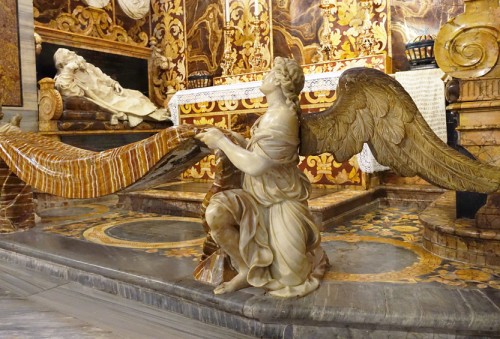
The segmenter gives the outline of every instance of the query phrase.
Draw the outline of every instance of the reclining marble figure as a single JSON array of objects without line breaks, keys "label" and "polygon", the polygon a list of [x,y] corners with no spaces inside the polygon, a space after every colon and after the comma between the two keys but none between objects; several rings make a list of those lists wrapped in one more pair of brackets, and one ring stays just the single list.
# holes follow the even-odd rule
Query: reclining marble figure
[{"label": "reclining marble figure", "polygon": [[171,117],[166,109],[157,107],[145,96],[137,90],[125,89],[116,81],[104,73],[97,67],[85,61],[86,60],[74,52],[64,48],[59,48],[54,55],[54,60],[57,71],[55,78],[55,87],[64,96],[83,96],[90,100],[109,112],[113,113],[111,120],[112,124],[117,124],[119,120],[128,120],[130,127],[135,127],[145,119],[148,120],[165,121]]},{"label": "reclining marble figure", "polygon": [[[271,294],[283,297],[302,296],[315,290],[326,267],[327,259],[320,246],[320,237],[307,209],[309,183],[296,167],[298,154],[313,155],[330,151],[338,162],[343,162],[362,150],[363,143],[367,143],[378,161],[404,176],[418,175],[441,187],[456,190],[490,193],[500,190],[500,169],[467,158],[446,145],[432,132],[410,97],[398,82],[382,72],[372,69],[356,68],[345,71],[339,81],[336,102],[323,112],[300,115],[298,96],[303,85],[303,71],[294,61],[278,58],[273,69],[265,78],[261,88],[269,104],[269,109],[255,124],[249,141],[212,127],[184,125],[166,129],[147,139],[111,150],[96,152],[79,149],[32,133],[8,132],[0,134],[0,174],[10,178],[17,176],[25,183],[41,191],[69,198],[92,198],[124,190],[142,189],[159,184],[173,178],[210,152],[205,145],[216,150],[222,163],[218,168],[235,173],[216,173],[214,188],[206,196],[210,198],[205,214],[207,237],[204,248],[205,261],[222,253],[228,255],[235,272],[234,278],[223,276],[227,281],[219,281],[214,293],[227,293],[249,285],[266,288]],[[0,221],[4,231],[16,230],[16,198],[8,199],[9,193],[2,190]],[[242,183],[237,168],[245,174]],[[3,213],[9,207],[13,213]]]}]

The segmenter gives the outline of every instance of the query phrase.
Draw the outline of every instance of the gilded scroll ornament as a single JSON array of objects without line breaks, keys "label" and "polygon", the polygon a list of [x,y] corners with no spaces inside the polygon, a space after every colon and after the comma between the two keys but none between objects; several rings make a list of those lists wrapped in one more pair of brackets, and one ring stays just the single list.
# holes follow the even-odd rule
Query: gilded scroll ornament
[{"label": "gilded scroll ornament", "polygon": [[137,42],[132,38],[124,28],[114,23],[112,19],[107,12],[99,8],[78,6],[70,13],[60,13],[56,18],[52,20],[46,25],[38,24],[45,26],[64,32],[68,32],[86,36],[98,38],[105,40],[126,43],[135,46],[147,46],[148,42],[148,37],[146,33],[142,32],[136,36]]},{"label": "gilded scroll ornament", "polygon": [[465,13],[459,15],[451,20],[441,28],[436,38],[434,50],[436,60],[440,68],[446,73],[457,78],[473,78],[487,75],[489,77],[500,77],[499,56],[500,30],[500,8],[497,0],[469,0],[465,2]]},{"label": "gilded scroll ornament", "polygon": [[185,88],[185,82],[187,78],[186,59],[186,40],[184,26],[183,22],[184,18],[184,11],[181,0],[175,0],[162,3],[158,1],[152,2],[152,18],[154,22],[152,37],[161,42],[160,46],[157,47],[161,49],[163,55],[169,62],[169,69],[162,69],[155,67],[152,78],[153,91],[152,96],[155,103],[160,106],[166,106],[172,95],[177,91]]},{"label": "gilded scroll ornament", "polygon": [[56,120],[60,118],[62,114],[63,108],[63,103],[61,95],[55,88],[55,81],[50,78],[44,78],[39,81],[40,90],[39,93],[38,105],[39,109],[39,120],[42,122],[47,122],[51,120]]},{"label": "gilded scroll ornament", "polygon": [[323,62],[327,61],[365,56],[382,53],[387,49],[387,4],[386,0],[364,0],[356,1],[352,0],[336,1],[321,0],[319,7],[323,17],[323,22],[318,32],[319,45],[316,54],[312,59],[313,62]]}]

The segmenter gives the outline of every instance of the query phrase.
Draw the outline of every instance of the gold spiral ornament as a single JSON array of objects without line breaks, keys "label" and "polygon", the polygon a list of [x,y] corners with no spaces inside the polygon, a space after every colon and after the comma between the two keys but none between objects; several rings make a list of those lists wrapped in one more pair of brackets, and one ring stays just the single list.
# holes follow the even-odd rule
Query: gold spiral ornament
[{"label": "gold spiral ornament", "polygon": [[38,106],[39,110],[39,119],[42,121],[58,120],[61,116],[63,111],[63,105],[62,98],[60,94],[54,87],[54,80],[49,78],[45,78],[39,81],[40,87]]},{"label": "gold spiral ornament", "polygon": [[488,73],[496,64],[499,56],[498,39],[498,31],[493,28],[484,27],[472,27],[465,29],[459,29],[455,31],[458,26],[450,22],[442,28],[437,36],[434,50],[436,61],[441,69],[446,73],[457,78],[469,78],[480,77]]}]

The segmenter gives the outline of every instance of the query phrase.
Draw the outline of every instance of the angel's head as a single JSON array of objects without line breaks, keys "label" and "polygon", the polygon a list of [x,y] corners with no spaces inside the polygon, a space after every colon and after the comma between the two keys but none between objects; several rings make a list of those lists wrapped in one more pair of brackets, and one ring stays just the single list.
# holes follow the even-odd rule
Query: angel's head
[{"label": "angel's head", "polygon": [[300,93],[303,88],[305,80],[303,71],[300,65],[294,60],[281,57],[276,57],[274,61],[274,66],[270,73],[264,78],[261,89],[265,95],[268,90],[272,90],[275,86],[279,86],[285,97],[287,104],[290,104],[294,110],[298,112],[300,110],[299,101],[299,97]]}]

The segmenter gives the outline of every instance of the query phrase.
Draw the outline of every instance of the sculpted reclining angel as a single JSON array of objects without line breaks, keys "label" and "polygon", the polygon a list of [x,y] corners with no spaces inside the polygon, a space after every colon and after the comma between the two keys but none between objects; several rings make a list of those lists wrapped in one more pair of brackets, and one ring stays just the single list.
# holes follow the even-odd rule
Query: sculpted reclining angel
[{"label": "sculpted reclining angel", "polygon": [[54,60],[57,71],[55,78],[55,87],[64,96],[83,96],[108,111],[114,114],[111,121],[112,124],[117,124],[119,120],[128,120],[130,127],[135,127],[144,120],[150,120],[165,121],[171,117],[166,109],[156,107],[147,97],[137,90],[125,89],[116,81],[101,71],[98,67],[86,62],[84,58],[67,49],[59,48],[54,55]]}]

